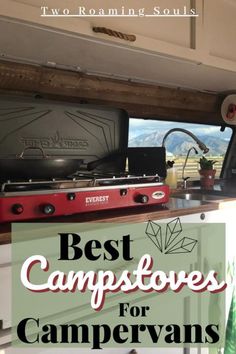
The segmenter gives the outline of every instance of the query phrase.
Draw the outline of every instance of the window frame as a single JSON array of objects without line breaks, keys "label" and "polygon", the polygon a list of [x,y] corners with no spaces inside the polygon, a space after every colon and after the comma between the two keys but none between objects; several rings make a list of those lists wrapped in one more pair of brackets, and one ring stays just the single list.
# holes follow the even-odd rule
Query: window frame
[{"label": "window frame", "polygon": [[[236,128],[235,126],[231,126],[223,123],[222,124],[212,123],[205,123],[197,121],[188,121],[184,120],[184,121],[171,120],[171,117],[167,119],[165,118],[154,117],[156,118],[150,117],[134,117],[129,116],[129,122],[131,118],[132,119],[139,119],[145,121],[149,121],[149,120],[153,121],[157,121],[170,122],[178,124],[178,123],[183,124],[187,124],[192,125],[190,124],[206,125],[210,126],[219,127],[219,129],[224,128],[231,128],[232,132],[225,154],[224,160],[223,161],[221,170],[219,178],[224,178],[225,169],[229,159],[230,159],[230,154],[232,150],[232,148],[236,139]],[[128,135],[130,130],[130,125],[129,124]]]}]

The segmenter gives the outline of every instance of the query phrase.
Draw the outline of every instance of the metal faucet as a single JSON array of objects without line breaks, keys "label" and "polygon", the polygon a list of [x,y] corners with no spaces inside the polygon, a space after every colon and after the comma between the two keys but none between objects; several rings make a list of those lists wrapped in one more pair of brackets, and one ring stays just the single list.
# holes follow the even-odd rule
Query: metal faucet
[{"label": "metal faucet", "polygon": [[163,138],[162,145],[162,147],[165,147],[165,143],[168,136],[173,132],[182,132],[188,135],[196,142],[199,147],[203,152],[204,154],[208,152],[209,150],[205,144],[197,138],[194,134],[187,130],[182,128],[173,128],[167,132]]},{"label": "metal faucet", "polygon": [[188,151],[186,156],[182,171],[183,188],[183,189],[187,189],[187,180],[191,177],[185,177],[185,168],[187,164],[188,158],[190,154],[191,151],[194,150],[195,154],[198,154],[198,152],[195,147],[191,147]]},{"label": "metal faucet", "polygon": [[[186,134],[192,138],[203,152],[205,155],[209,150],[209,148],[200,140],[191,132],[185,129],[181,128],[174,128],[170,130],[164,135],[162,143],[162,147],[165,147],[165,143],[167,138],[171,133],[176,132],[182,132]],[[196,154],[198,153],[195,147],[191,147],[188,151],[186,157],[183,168],[182,172],[183,186],[184,189],[187,189],[187,180],[191,177],[184,177],[184,173],[188,158],[190,153],[193,148]]]}]

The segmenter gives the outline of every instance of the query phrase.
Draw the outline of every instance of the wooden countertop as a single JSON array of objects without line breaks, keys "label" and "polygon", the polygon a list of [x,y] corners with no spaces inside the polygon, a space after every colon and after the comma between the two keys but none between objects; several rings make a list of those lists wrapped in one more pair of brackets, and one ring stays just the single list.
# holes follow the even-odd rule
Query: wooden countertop
[{"label": "wooden countertop", "polygon": [[[108,210],[104,211],[80,214],[68,216],[51,218],[46,220],[44,218],[42,222],[63,222],[70,223],[93,222],[144,222],[150,220],[157,220],[174,217],[210,211],[219,209],[219,203],[215,202],[204,202],[196,200],[186,200],[175,198],[170,198],[169,202],[163,206],[158,205],[154,206],[142,206],[124,209]],[[2,224],[0,227],[0,244],[7,244],[11,242],[11,224]],[[41,222],[38,220],[33,220],[30,222]]]}]

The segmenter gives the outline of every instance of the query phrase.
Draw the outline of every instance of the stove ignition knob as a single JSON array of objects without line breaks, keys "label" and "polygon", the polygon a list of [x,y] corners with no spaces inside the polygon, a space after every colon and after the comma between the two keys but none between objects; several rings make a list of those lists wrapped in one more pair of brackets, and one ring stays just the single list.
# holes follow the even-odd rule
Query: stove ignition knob
[{"label": "stove ignition knob", "polygon": [[23,213],[24,209],[23,205],[19,204],[14,204],[12,207],[12,213],[16,215],[19,215]]},{"label": "stove ignition knob", "polygon": [[46,215],[50,215],[54,214],[55,210],[55,207],[51,204],[46,204],[42,206],[42,212]]},{"label": "stove ignition knob", "polygon": [[148,203],[149,199],[149,197],[147,195],[143,194],[139,194],[135,199],[136,202],[139,203],[145,204]]}]

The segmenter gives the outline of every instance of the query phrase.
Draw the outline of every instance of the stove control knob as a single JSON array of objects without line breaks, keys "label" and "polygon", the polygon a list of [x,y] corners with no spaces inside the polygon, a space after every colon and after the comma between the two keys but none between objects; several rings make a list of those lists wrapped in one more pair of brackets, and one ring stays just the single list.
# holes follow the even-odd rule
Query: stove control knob
[{"label": "stove control knob", "polygon": [[70,201],[72,201],[76,199],[76,194],[74,193],[68,193],[67,195],[67,199]]},{"label": "stove control knob", "polygon": [[42,212],[46,215],[50,215],[54,214],[55,210],[55,207],[51,204],[46,204],[42,206]]},{"label": "stove control knob", "polygon": [[12,207],[12,213],[16,215],[19,215],[23,213],[24,209],[23,205],[19,204],[14,204]]},{"label": "stove control knob", "polygon": [[120,192],[120,196],[126,196],[128,192],[127,189],[121,189]]},{"label": "stove control knob", "polygon": [[137,195],[135,199],[136,203],[140,203],[144,204],[148,203],[149,199],[150,198],[146,195],[144,194],[140,194],[138,195]]}]

